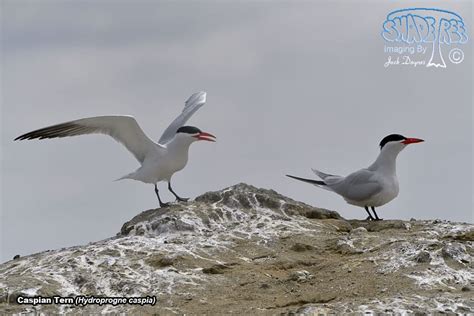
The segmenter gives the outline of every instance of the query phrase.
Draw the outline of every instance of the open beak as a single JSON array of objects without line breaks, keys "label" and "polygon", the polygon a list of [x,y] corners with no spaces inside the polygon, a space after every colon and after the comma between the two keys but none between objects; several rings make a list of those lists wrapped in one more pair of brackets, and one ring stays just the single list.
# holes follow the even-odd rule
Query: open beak
[{"label": "open beak", "polygon": [[193,136],[199,140],[203,140],[208,141],[215,142],[216,137],[213,135],[209,133],[205,132],[201,132],[201,133],[195,136]]},{"label": "open beak", "polygon": [[401,143],[406,144],[418,143],[423,142],[425,141],[423,139],[413,138],[408,138],[406,139]]}]

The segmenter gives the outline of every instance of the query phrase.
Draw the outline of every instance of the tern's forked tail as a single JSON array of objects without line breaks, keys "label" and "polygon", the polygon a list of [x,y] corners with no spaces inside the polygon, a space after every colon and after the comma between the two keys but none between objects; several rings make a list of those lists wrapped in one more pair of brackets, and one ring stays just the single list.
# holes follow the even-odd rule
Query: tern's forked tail
[{"label": "tern's forked tail", "polygon": [[119,178],[113,181],[118,181],[126,179],[138,180],[140,180],[136,178],[135,175],[136,172],[131,172],[133,173],[130,173]]}]

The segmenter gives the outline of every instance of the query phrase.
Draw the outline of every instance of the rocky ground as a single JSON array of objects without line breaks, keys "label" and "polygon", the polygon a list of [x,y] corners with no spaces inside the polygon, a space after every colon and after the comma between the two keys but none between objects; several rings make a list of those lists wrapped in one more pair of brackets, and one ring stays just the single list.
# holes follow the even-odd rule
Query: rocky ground
[{"label": "rocky ground", "polygon": [[[415,312],[474,313],[474,296],[473,255],[474,225],[436,220],[428,221],[385,221],[373,222],[343,219],[335,212],[313,207],[290,199],[270,190],[258,189],[244,183],[220,191],[207,193],[188,203],[175,204],[168,208],[145,211],[126,223],[115,237],[86,245],[39,253],[0,264],[0,313],[41,312],[77,312],[94,313],[120,312],[150,314],[221,314],[225,313],[248,314],[287,314],[392,313]],[[157,296],[156,305],[88,305],[84,307],[72,305],[19,305],[14,302],[20,296],[75,296],[80,295],[111,296]]]}]

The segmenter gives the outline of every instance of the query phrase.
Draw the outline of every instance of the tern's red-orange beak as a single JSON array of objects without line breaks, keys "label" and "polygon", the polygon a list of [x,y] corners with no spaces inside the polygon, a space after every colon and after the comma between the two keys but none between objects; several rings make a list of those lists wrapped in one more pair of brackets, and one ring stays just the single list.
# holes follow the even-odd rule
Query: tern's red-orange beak
[{"label": "tern's red-orange beak", "polygon": [[423,142],[425,141],[423,139],[413,138],[408,138],[406,139],[401,143],[406,144],[418,143]]},{"label": "tern's red-orange beak", "polygon": [[217,138],[213,135],[209,133],[205,132],[202,132],[195,136],[193,136],[199,140],[202,140],[214,142],[216,141],[215,138]]}]

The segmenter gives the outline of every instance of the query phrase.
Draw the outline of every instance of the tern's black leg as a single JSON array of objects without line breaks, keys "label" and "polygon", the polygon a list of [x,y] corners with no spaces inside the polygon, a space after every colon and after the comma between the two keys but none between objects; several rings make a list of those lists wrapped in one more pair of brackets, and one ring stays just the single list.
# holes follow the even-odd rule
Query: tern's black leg
[{"label": "tern's black leg", "polygon": [[189,198],[183,198],[177,195],[173,190],[171,186],[171,182],[169,180],[168,184],[168,188],[171,193],[175,196],[178,201],[185,202],[189,200]]},{"label": "tern's black leg", "polygon": [[170,205],[167,203],[162,202],[160,198],[158,189],[156,183],[155,186],[155,192],[157,196],[160,206],[161,207],[166,207]]},{"label": "tern's black leg", "polygon": [[375,210],[375,207],[372,206],[371,208],[375,216],[375,220],[378,220],[376,221],[381,220],[383,220],[379,218]]},{"label": "tern's black leg", "polygon": [[364,207],[367,212],[369,215],[366,220],[374,220],[374,219],[367,206]]}]

